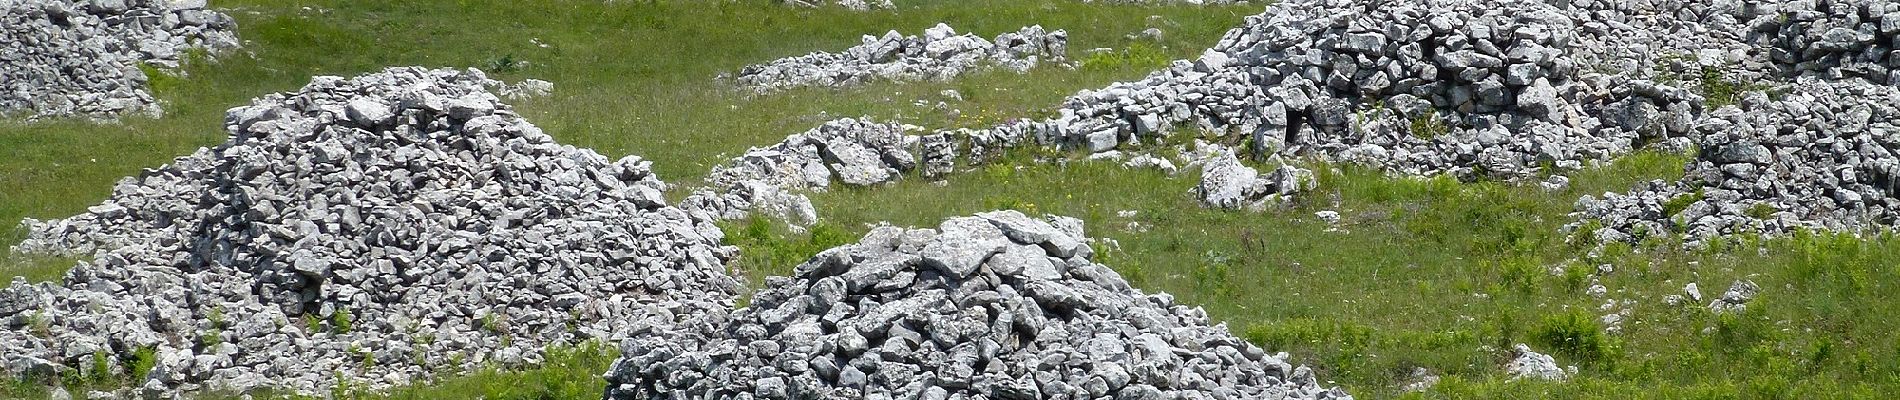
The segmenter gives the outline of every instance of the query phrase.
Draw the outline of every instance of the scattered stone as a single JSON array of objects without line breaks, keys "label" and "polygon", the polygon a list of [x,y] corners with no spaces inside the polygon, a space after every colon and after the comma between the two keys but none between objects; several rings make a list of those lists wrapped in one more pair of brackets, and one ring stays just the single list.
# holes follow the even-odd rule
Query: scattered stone
[{"label": "scattered stone", "polygon": [[[1224,325],[1212,324],[1201,309],[1177,304],[1168,294],[1147,295],[1129,285],[1109,267],[1093,262],[1079,220],[1063,217],[1030,218],[1013,210],[949,219],[936,229],[874,228],[860,243],[827,250],[796,268],[792,277],[774,280],[746,306],[731,313],[728,320],[632,338],[622,344],[622,357],[606,373],[608,399],[668,397],[713,398],[765,394],[786,398],[1255,398],[1346,399],[1344,391],[1322,387],[1311,369],[1286,363],[1286,353],[1270,354],[1228,332]],[[968,249],[953,262],[930,262],[942,245]]]},{"label": "scattered stone", "polygon": [[[347,381],[352,387],[379,389],[421,381],[449,367],[538,364],[546,347],[634,336],[684,319],[715,318],[729,308],[740,286],[723,265],[738,249],[720,244],[723,236],[708,215],[668,206],[659,192],[666,187],[639,156],[614,160],[556,142],[488,92],[496,84],[478,71],[393,68],[354,78],[319,76],[297,92],[269,95],[227,112],[228,141],[120,181],[106,202],[62,221],[26,221],[29,234],[14,252],[86,257],[58,283],[29,284],[18,280],[0,291],[0,320],[30,313],[45,324],[42,330],[0,329],[0,359],[6,365],[52,365],[58,368],[91,368],[93,355],[107,356],[106,365],[119,365],[143,350],[158,354],[149,380],[135,383],[142,399],[205,391],[241,392],[264,388],[315,396]],[[8,376],[31,371],[6,367]]]},{"label": "scattered stone", "polygon": [[745,67],[738,72],[735,82],[759,95],[800,87],[835,87],[856,85],[878,80],[900,81],[947,80],[982,68],[999,67],[1023,73],[1043,61],[1060,62],[1066,57],[1067,33],[1061,30],[1050,32],[1039,26],[1025,27],[1016,32],[1002,33],[992,41],[970,34],[957,35],[953,28],[940,23],[921,36],[905,36],[893,30],[881,37],[865,35],[861,44],[837,53],[818,52]]},{"label": "scattered stone", "polygon": [[1718,313],[1743,312],[1746,308],[1746,303],[1754,298],[1760,289],[1754,282],[1745,280],[1737,280],[1725,291],[1721,297],[1711,302],[1707,307],[1713,312]]},{"label": "scattered stone", "polygon": [[1436,385],[1440,381],[1440,377],[1423,367],[1416,367],[1410,375],[1406,383],[1400,389],[1402,393],[1408,393],[1423,392],[1428,390]]},{"label": "scattered stone", "polygon": [[1557,364],[1551,356],[1535,352],[1526,345],[1517,343],[1514,348],[1514,358],[1505,367],[1505,371],[1511,380],[1528,378],[1533,379],[1557,381],[1565,380],[1572,374]]}]

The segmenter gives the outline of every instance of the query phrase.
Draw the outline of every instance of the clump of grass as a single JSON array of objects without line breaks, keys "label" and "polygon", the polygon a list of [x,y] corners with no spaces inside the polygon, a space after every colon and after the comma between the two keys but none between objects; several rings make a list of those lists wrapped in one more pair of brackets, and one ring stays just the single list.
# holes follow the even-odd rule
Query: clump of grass
[{"label": "clump of grass", "polygon": [[331,324],[331,328],[334,334],[346,334],[352,331],[352,327],[353,319],[351,314],[347,308],[339,307],[332,313]]},{"label": "clump of grass", "polygon": [[1691,205],[1701,201],[1706,198],[1702,190],[1699,189],[1694,192],[1678,195],[1666,201],[1663,205],[1663,215],[1667,217],[1672,217],[1687,209]]},{"label": "clump of grass", "polygon": [[144,382],[151,370],[155,367],[158,360],[156,347],[150,346],[141,346],[135,350],[132,356],[125,360],[126,364],[126,370],[130,372],[134,382]]},{"label": "clump of grass", "polygon": [[1769,203],[1765,202],[1757,202],[1744,210],[1744,214],[1752,218],[1759,219],[1770,219],[1777,211],[1776,207]]},{"label": "clump of grass", "polygon": [[1546,316],[1533,337],[1538,344],[1586,365],[1604,362],[1613,354],[1613,346],[1603,333],[1600,323],[1590,314],[1575,310]]},{"label": "clump of grass", "polygon": [[1081,60],[1081,69],[1092,71],[1121,70],[1151,70],[1166,66],[1174,59],[1159,47],[1146,42],[1133,42],[1123,49],[1114,51],[1101,51],[1090,54]]},{"label": "clump of grass", "polygon": [[726,223],[721,226],[728,234],[729,243],[740,247],[742,256],[736,263],[737,270],[745,272],[752,289],[763,288],[765,276],[790,275],[795,267],[823,250],[856,241],[858,236],[835,225],[822,222],[808,228],[802,233],[793,232],[767,218],[757,216],[735,223]]},{"label": "clump of grass", "polygon": [[1428,140],[1436,138],[1449,132],[1449,129],[1439,117],[1432,113],[1427,113],[1411,118],[1409,126],[1409,132],[1412,136]]}]

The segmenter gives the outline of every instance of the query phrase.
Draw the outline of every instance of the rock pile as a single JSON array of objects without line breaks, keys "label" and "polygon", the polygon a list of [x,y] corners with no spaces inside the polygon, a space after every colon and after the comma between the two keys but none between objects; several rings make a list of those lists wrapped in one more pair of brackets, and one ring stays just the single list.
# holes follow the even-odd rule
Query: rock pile
[{"label": "rock pile", "polygon": [[9,374],[47,375],[97,365],[117,366],[145,350],[156,354],[155,365],[137,394],[151,398],[203,389],[277,388],[300,393],[321,393],[347,379],[353,387],[381,388],[489,361],[505,365],[537,362],[545,346],[622,337],[643,325],[728,309],[739,285],[723,268],[736,249],[720,245],[722,235],[707,216],[666,205],[649,163],[635,156],[613,161],[594,152],[557,143],[498,101],[480,71],[394,68],[355,78],[319,77],[297,92],[270,95],[227,113],[229,141],[119,182],[112,197],[78,216],[56,221],[27,221],[32,233],[16,252],[91,255],[57,284],[15,282],[0,293],[0,369]]},{"label": "rock pile", "polygon": [[1760,15],[1750,22],[1751,32],[1762,36],[1757,40],[1769,42],[1769,59],[1787,76],[1810,76],[1833,80],[1858,77],[1876,84],[1900,85],[1900,57],[1893,54],[1893,47],[1900,42],[1900,4],[1887,0],[1818,0],[1774,2],[1758,5]]},{"label": "rock pile", "polygon": [[999,67],[1021,72],[1026,71],[1042,61],[1062,61],[1066,54],[1067,33],[1061,30],[1050,32],[1039,26],[1026,27],[1016,32],[1003,33],[991,41],[972,34],[958,35],[953,28],[941,23],[926,30],[923,36],[905,36],[893,30],[881,37],[865,35],[861,44],[838,53],[818,52],[745,67],[738,72],[735,82],[751,91],[761,94],[802,87],[833,87],[855,85],[877,80],[900,81],[945,80],[982,68]]},{"label": "rock pile", "polygon": [[798,267],[793,277],[774,278],[748,307],[734,311],[725,322],[710,321],[679,331],[637,336],[623,343],[623,355],[606,374],[610,399],[678,398],[1051,399],[1090,398],[1291,398],[1314,399],[1351,398],[1339,390],[1322,388],[1309,368],[1289,365],[1283,354],[1270,354],[1230,334],[1223,325],[1211,325],[1201,309],[1179,305],[1167,294],[1147,295],[1131,287],[1109,267],[1094,263],[1079,220],[1063,217],[1031,218],[1013,210],[945,220],[937,229],[876,228],[858,243],[825,251]]},{"label": "rock pile", "polygon": [[157,115],[160,111],[153,96],[146,90],[146,76],[140,65],[176,68],[187,49],[206,48],[215,51],[238,46],[231,17],[205,8],[205,1],[143,0],[0,0],[0,116],[27,114],[34,116],[86,116],[106,118],[128,113]]},{"label": "rock pile", "polygon": [[1579,200],[1568,229],[1589,235],[1599,242],[1638,242],[1648,237],[1684,233],[1691,243],[1713,237],[1750,232],[1774,235],[1801,229],[1852,231],[1886,229],[1900,219],[1900,124],[1900,87],[1871,84],[1859,79],[1828,81],[1805,78],[1777,99],[1763,92],[1748,92],[1739,104],[1714,111],[1696,128],[1699,151],[1680,182],[1650,182],[1625,193],[1605,193],[1601,199],[1589,195]]},{"label": "rock pile", "polygon": [[875,9],[893,9],[895,7],[891,0],[780,0],[784,4],[801,7],[813,8],[825,6],[837,6],[852,10],[856,10],[863,11]]},{"label": "rock pile", "polygon": [[1042,144],[1071,146],[1101,152],[1163,138],[1177,125],[1195,125],[1221,136],[1252,138],[1255,151],[1373,165],[1404,174],[1519,177],[1547,167],[1574,168],[1626,152],[1646,142],[1683,141],[1704,100],[1686,89],[1646,79],[1634,73],[1603,72],[1578,60],[1611,58],[1621,51],[1594,45],[1588,30],[1608,25],[1570,17],[1572,13],[1540,1],[1477,2],[1458,0],[1412,0],[1374,4],[1339,0],[1304,0],[1274,3],[1264,14],[1253,16],[1195,61],[1182,60],[1144,79],[1080,93],[1067,100],[1056,119],[1012,124]]},{"label": "rock pile", "polygon": [[1097,2],[1113,4],[1180,4],[1203,5],[1240,5],[1249,4],[1248,0],[1083,0],[1082,3],[1092,3]]},{"label": "rock pile", "polygon": [[[846,118],[831,121],[806,132],[792,135],[772,146],[750,149],[744,154],[714,168],[706,179],[706,187],[697,190],[682,203],[682,207],[691,210],[703,210],[720,219],[742,219],[755,212],[800,226],[815,223],[816,216],[808,198],[798,192],[826,190],[834,179],[845,185],[868,186],[894,181],[920,165],[916,152],[922,142],[930,142],[926,149],[943,144],[904,133],[917,127]],[[942,166],[943,160],[926,160],[926,165]],[[943,150],[926,150],[926,154],[940,154]]]}]

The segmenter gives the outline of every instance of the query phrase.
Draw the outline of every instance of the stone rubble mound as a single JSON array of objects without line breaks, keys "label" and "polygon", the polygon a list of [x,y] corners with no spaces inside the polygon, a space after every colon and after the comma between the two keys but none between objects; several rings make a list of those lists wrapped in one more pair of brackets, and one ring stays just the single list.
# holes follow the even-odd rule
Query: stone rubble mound
[{"label": "stone rubble mound", "polygon": [[1681,180],[1674,182],[1652,181],[1625,192],[1582,197],[1566,229],[1603,242],[1641,242],[1645,238],[1683,234],[1692,245],[1708,238],[1747,233],[1777,235],[1805,229],[1856,232],[1891,228],[1900,218],[1900,135],[1900,88],[1851,79],[1832,81],[1804,78],[1778,97],[1750,91],[1739,104],[1715,110],[1696,128],[1698,152]]},{"label": "stone rubble mound", "polygon": [[1176,304],[1168,294],[1145,294],[1129,285],[1109,267],[1094,262],[1079,219],[1063,217],[1031,218],[1015,211],[999,211],[945,220],[937,229],[875,228],[858,243],[826,250],[795,269],[794,276],[768,279],[768,287],[724,321],[706,319],[685,329],[635,336],[622,343],[623,355],[606,374],[608,399],[686,398],[1019,399],[1121,398],[1128,399],[1200,398],[1207,399],[1347,399],[1345,392],[1321,387],[1311,368],[1288,364],[1285,353],[1271,354],[1229,333],[1224,324],[1212,325],[1202,309]]},{"label": "stone rubble mound", "polygon": [[1208,5],[1241,5],[1250,4],[1249,0],[1082,0],[1083,3],[1093,3],[1098,2],[1112,4],[1171,4]]},{"label": "stone rubble mound", "polygon": [[1570,17],[1576,13],[1538,1],[1408,0],[1375,4],[1343,0],[1296,0],[1276,3],[1229,34],[1195,61],[1182,60],[1144,79],[1081,92],[1067,100],[1054,119],[1015,122],[999,128],[1023,131],[1037,144],[1067,146],[1102,152],[1164,139],[1177,126],[1197,126],[1218,136],[1251,139],[1256,154],[1318,157],[1325,160],[1366,164],[1405,174],[1511,178],[1531,175],[1547,166],[1578,169],[1587,161],[1604,160],[1650,142],[1683,142],[1705,100],[1685,88],[1664,84],[1635,73],[1599,72],[1600,66],[1577,61],[1615,58],[1624,51],[1597,47],[1603,38],[1639,28]]},{"label": "stone rubble mound", "polygon": [[827,190],[834,180],[849,186],[870,186],[898,180],[906,173],[920,166],[916,150],[925,139],[905,133],[917,127],[897,124],[845,118],[830,121],[809,131],[792,135],[772,146],[750,149],[744,154],[714,168],[705,181],[707,186],[697,190],[681,203],[681,207],[690,210],[703,210],[719,219],[743,219],[755,212],[805,227],[817,221],[809,199],[799,192]]},{"label": "stone rubble mound", "polygon": [[57,283],[14,283],[0,292],[0,371],[9,376],[53,376],[96,364],[116,366],[146,350],[156,353],[156,364],[134,395],[154,398],[201,390],[271,388],[302,394],[326,393],[338,384],[377,390],[484,363],[515,365],[538,362],[546,346],[621,338],[648,325],[729,309],[740,285],[723,266],[736,252],[706,215],[666,205],[649,162],[633,156],[614,161],[592,151],[560,144],[502,104],[488,89],[498,84],[476,70],[393,68],[355,78],[319,77],[297,92],[270,95],[227,113],[228,142],[121,181],[108,200],[66,220],[26,221],[31,233],[15,252],[90,256]]},{"label": "stone rubble mound", "polygon": [[147,78],[140,65],[177,69],[186,51],[197,48],[219,51],[239,46],[234,34],[235,22],[227,15],[206,9],[204,0],[0,0],[0,116],[82,116],[108,119],[123,114],[157,115],[162,111],[146,88]]},{"label": "stone rubble mound", "polygon": [[864,11],[876,9],[894,9],[895,7],[891,0],[780,0],[780,2],[785,4],[799,7],[814,8],[828,6],[837,6],[851,10]]},{"label": "stone rubble mound", "polygon": [[1756,40],[1769,42],[1768,58],[1787,76],[1807,76],[1833,80],[1858,77],[1876,84],[1900,85],[1900,57],[1893,54],[1894,46],[1900,43],[1900,3],[1889,0],[1803,0],[1775,2],[1757,5],[1761,14],[1750,22],[1750,32],[1759,36]]},{"label": "stone rubble mound", "polygon": [[923,36],[905,36],[893,30],[881,37],[864,35],[861,44],[838,53],[818,52],[745,67],[736,76],[737,84],[755,93],[764,94],[800,87],[836,87],[856,85],[876,81],[904,81],[947,80],[975,70],[994,67],[1023,72],[1043,61],[1060,62],[1066,57],[1067,32],[1060,30],[1050,32],[1039,26],[1025,27],[1016,32],[1003,33],[991,41],[972,34],[959,34],[947,25],[940,23],[925,31]]}]

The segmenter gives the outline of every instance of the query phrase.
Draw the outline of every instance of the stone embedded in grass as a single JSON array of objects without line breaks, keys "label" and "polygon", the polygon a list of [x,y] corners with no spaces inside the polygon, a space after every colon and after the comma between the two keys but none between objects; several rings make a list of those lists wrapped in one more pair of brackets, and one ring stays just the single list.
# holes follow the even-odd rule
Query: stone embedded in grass
[{"label": "stone embedded in grass", "polygon": [[393,68],[354,78],[318,77],[298,92],[268,95],[227,113],[229,141],[123,180],[103,204],[61,221],[29,221],[30,235],[14,251],[89,256],[58,283],[16,283],[0,290],[0,322],[33,315],[40,328],[0,325],[0,365],[40,360],[67,370],[86,370],[94,353],[116,366],[148,354],[153,367],[135,395],[152,398],[202,391],[273,389],[310,396],[342,385],[373,390],[408,384],[468,366],[536,364],[547,346],[612,340],[729,309],[740,285],[723,267],[735,252],[707,215],[666,205],[650,163],[633,156],[614,161],[592,151],[557,143],[488,92],[501,84],[476,71]]},{"label": "stone embedded in grass", "polygon": [[1746,303],[1753,299],[1760,290],[1759,286],[1752,281],[1742,280],[1737,280],[1718,298],[1708,305],[1709,310],[1716,313],[1738,313],[1746,310]]},{"label": "stone embedded in grass", "polygon": [[1529,379],[1560,381],[1567,379],[1575,373],[1559,366],[1551,356],[1536,352],[1524,344],[1516,344],[1513,350],[1513,358],[1505,367],[1505,371],[1511,380],[1530,378]]},{"label": "stone embedded in grass", "polygon": [[954,29],[942,23],[926,30],[923,36],[906,36],[891,30],[881,37],[864,35],[861,44],[837,53],[817,52],[745,67],[739,71],[735,82],[759,95],[803,87],[834,87],[855,85],[876,81],[900,81],[947,80],[979,69],[997,67],[1024,73],[1042,61],[1061,62],[1066,56],[1067,33],[1061,30],[1050,32],[1039,26],[1025,27],[1016,32],[1002,33],[992,41],[970,34],[957,35]]},{"label": "stone embedded in grass", "polygon": [[1253,168],[1242,164],[1232,151],[1220,151],[1202,165],[1203,170],[1201,183],[1192,189],[1205,207],[1232,209],[1260,209],[1289,199],[1294,195],[1312,189],[1317,183],[1312,172],[1290,165],[1281,165],[1272,172],[1263,175]]},{"label": "stone embedded in grass", "polygon": [[237,47],[232,17],[204,8],[204,1],[149,1],[9,0],[0,3],[0,116],[27,114],[31,117],[58,116],[81,116],[108,119],[124,114],[158,115],[162,112],[149,90],[145,68],[176,69],[190,50],[201,49],[217,52]]},{"label": "stone embedded in grass", "polygon": [[[622,346],[622,357],[606,373],[608,399],[777,395],[773,398],[1015,398],[1257,398],[1346,399],[1343,390],[1323,388],[1311,369],[1287,363],[1285,353],[1269,354],[1211,322],[1201,309],[1175,304],[1168,294],[1147,295],[1129,287],[1113,270],[1090,259],[1091,251],[1058,252],[1051,243],[1084,243],[1079,222],[1071,218],[1030,218],[1012,210],[949,219],[935,230],[877,227],[859,243],[826,250],[797,268],[793,277],[775,280],[724,321],[704,320],[685,329],[629,338]],[[932,248],[969,242],[971,238],[999,238],[1002,251],[985,251],[976,268],[951,275],[926,261]]]}]

